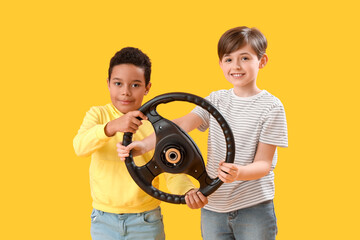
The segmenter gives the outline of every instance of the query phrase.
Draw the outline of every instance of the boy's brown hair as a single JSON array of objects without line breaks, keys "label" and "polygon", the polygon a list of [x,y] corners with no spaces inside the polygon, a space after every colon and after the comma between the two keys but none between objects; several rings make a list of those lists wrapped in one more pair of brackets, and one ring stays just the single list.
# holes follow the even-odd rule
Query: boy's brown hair
[{"label": "boy's brown hair", "polygon": [[230,29],[223,34],[220,39],[218,43],[218,54],[220,61],[225,54],[229,54],[237,50],[247,44],[249,44],[256,53],[259,60],[265,54],[267,46],[267,41],[265,37],[258,29],[254,28],[249,28],[245,26],[237,27]]}]

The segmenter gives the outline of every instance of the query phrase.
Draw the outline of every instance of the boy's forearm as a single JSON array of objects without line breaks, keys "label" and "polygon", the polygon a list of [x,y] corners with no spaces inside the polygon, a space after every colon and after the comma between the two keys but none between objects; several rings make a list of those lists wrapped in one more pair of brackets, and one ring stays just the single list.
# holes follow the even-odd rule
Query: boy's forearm
[{"label": "boy's forearm", "polygon": [[155,133],[152,133],[152,134],[142,140],[142,141],[145,145],[144,153],[148,152],[149,151],[150,151],[155,148],[156,142],[156,138]]},{"label": "boy's forearm", "polygon": [[253,163],[250,164],[246,166],[239,166],[239,169],[238,180],[253,180],[258,179],[267,175],[271,169],[272,161],[276,148],[276,146],[267,144],[260,142],[259,142]]},{"label": "boy's forearm", "polygon": [[259,161],[255,162],[245,166],[238,166],[239,170],[239,175],[237,179],[242,181],[253,180],[259,179],[265,176],[269,173],[271,166],[271,164],[269,165],[268,161]]},{"label": "boy's forearm", "polygon": [[239,172],[237,181],[238,180],[242,180],[244,181],[249,180],[253,180],[261,178],[267,175],[269,172],[271,168],[272,162],[276,148],[276,146],[259,142],[256,152],[254,160],[254,162],[248,165],[244,166],[239,166]]},{"label": "boy's forearm", "polygon": [[202,124],[202,119],[196,114],[191,112],[191,113],[188,114],[180,118],[172,120],[173,122],[179,126],[184,130],[187,132],[190,132],[198,127]]}]

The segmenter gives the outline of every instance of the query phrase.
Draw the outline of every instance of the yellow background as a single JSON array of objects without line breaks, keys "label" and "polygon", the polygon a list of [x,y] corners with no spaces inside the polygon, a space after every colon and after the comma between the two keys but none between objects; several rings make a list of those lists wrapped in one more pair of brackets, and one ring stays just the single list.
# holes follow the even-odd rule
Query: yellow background
[{"label": "yellow background", "polygon": [[[279,149],[279,159],[276,171],[276,191],[275,204],[279,229],[278,240],[313,239],[359,239],[359,196],[358,192],[360,159],[357,151],[359,142],[359,33],[359,8],[355,0],[333,1],[193,1],[20,1],[0,3],[1,42],[0,46],[1,68],[1,118],[0,217],[1,239],[89,239],[91,201],[88,179],[89,158],[79,158],[73,153],[72,142],[86,112],[92,105],[103,105],[110,101],[106,84],[107,72],[109,60],[117,50],[127,46],[137,46],[150,56],[153,64],[152,89],[145,101],[165,92],[182,91],[206,97],[211,91],[231,88],[224,78],[218,64],[216,45],[221,34],[230,28],[242,25],[258,27],[268,38],[269,63],[259,74],[258,85],[281,99],[286,109],[289,134],[289,149]],[[200,239],[200,211],[181,206],[162,203],[167,239]],[[205,155],[206,135],[195,132],[193,136]],[[166,110],[170,117],[187,113],[192,106]]]}]

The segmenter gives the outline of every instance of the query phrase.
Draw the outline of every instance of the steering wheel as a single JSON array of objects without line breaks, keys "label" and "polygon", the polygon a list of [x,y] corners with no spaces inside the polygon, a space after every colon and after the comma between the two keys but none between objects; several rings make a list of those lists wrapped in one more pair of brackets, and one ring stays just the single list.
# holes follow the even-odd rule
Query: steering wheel
[{"label": "steering wheel", "polygon": [[[130,174],[139,187],[148,194],[155,198],[166,202],[178,204],[185,204],[185,195],[176,195],[163,192],[152,186],[152,182],[155,177],[164,172],[171,173],[185,173],[190,175],[196,179],[200,184],[199,190],[204,196],[208,196],[221,186],[222,182],[218,177],[213,179],[208,176],[202,156],[197,146],[190,136],[176,124],[169,120],[164,118],[157,113],[156,109],[159,104],[163,104],[175,101],[183,101],[192,103],[197,105],[208,111],[216,120],[219,124],[224,134],[226,142],[226,155],[225,162],[230,163],[234,163],[235,151],[235,146],[233,134],[227,122],[217,109],[208,101],[198,96],[186,93],[176,92],[160,95],[150,100],[138,109],[146,115],[153,126],[156,136],[156,146],[152,159],[143,166],[137,166],[134,162],[131,152],[125,160],[125,163]],[[123,137],[123,145],[126,146],[132,142],[132,133],[126,132]]]}]

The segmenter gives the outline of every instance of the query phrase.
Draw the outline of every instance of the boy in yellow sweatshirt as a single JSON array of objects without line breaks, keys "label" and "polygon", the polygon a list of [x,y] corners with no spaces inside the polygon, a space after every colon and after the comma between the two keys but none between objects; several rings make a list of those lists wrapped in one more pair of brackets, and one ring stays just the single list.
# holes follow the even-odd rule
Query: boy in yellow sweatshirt
[{"label": "boy in yellow sweatshirt", "polygon": [[[160,201],[150,196],[141,190],[128,173],[125,163],[119,159],[116,149],[116,143],[121,142],[124,132],[132,132],[134,141],[143,139],[153,132],[153,127],[149,121],[141,121],[136,118],[147,119],[144,114],[137,110],[142,104],[143,97],[148,94],[151,86],[150,78],[151,72],[151,62],[147,55],[137,48],[126,47],[116,53],[110,62],[107,82],[111,100],[107,105],[93,107],[88,111],[78,132],[73,141],[75,151],[78,156],[91,156],[90,173],[90,184],[93,201],[93,211],[91,217],[91,235],[93,240],[114,239],[165,239],[164,229],[160,207]],[[185,175],[177,175],[165,174],[167,185],[171,193],[181,195],[187,193],[192,194],[196,192],[192,183]],[[149,152],[133,159],[137,165],[144,165],[152,158],[153,152]],[[154,187],[159,188],[159,179],[156,178],[153,183]],[[188,204],[193,209],[195,204]],[[203,207],[203,203],[195,207]]]}]

